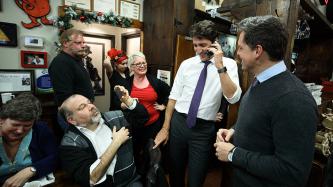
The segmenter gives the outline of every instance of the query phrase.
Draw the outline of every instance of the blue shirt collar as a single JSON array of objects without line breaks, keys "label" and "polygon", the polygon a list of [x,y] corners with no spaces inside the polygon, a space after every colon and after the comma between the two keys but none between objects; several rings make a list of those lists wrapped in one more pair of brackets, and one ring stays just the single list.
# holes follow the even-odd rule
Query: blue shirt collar
[{"label": "blue shirt collar", "polygon": [[283,60],[265,70],[258,75],[256,76],[257,80],[261,83],[269,79],[274,76],[283,72],[287,69],[285,64]]}]

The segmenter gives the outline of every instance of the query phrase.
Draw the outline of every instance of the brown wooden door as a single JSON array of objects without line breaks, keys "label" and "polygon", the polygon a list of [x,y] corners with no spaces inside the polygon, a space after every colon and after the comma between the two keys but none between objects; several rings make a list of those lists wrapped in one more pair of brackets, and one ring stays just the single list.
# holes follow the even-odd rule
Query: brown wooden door
[{"label": "brown wooden door", "polygon": [[182,35],[177,35],[176,53],[175,57],[175,61],[173,73],[173,80],[175,76],[180,65],[184,60],[194,56],[195,54],[193,47],[192,39],[184,36]]}]

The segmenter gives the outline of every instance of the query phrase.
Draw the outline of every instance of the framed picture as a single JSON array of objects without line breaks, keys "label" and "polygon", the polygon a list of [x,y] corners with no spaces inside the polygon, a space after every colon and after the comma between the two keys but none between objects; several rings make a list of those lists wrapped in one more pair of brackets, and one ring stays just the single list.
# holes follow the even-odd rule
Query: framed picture
[{"label": "framed picture", "polygon": [[65,6],[74,6],[74,5],[78,8],[87,10],[91,11],[92,10],[91,5],[91,0],[63,0]]},{"label": "framed picture", "polygon": [[94,95],[104,95],[105,93],[105,81],[104,74],[103,59],[105,59],[105,45],[104,43],[94,42],[87,42],[87,46],[91,47],[90,48],[91,54],[90,54],[84,59],[89,73],[94,92]]},{"label": "framed picture", "polygon": [[31,70],[17,70],[13,69],[15,70],[0,70],[0,93],[11,92],[13,93],[18,92],[34,92],[34,82],[33,71]]},{"label": "framed picture", "polygon": [[24,39],[24,46],[27,47],[31,47],[42,48],[43,46],[43,38],[35,36],[25,36]]},{"label": "framed picture", "polygon": [[17,46],[17,25],[13,23],[0,22],[0,46],[15,47]]},{"label": "framed picture", "polygon": [[123,0],[120,0],[119,3],[119,12],[120,16],[122,16],[133,19],[139,20],[140,18],[140,4],[135,3]]},{"label": "framed picture", "polygon": [[222,33],[219,37],[218,40],[219,44],[221,45],[222,49],[223,52],[225,57],[228,57],[234,59],[235,55],[236,45],[237,37],[233,35],[227,34]]},{"label": "framed picture", "polygon": [[23,51],[22,49],[21,54],[21,66],[25,68],[47,68],[47,52],[31,51]]},{"label": "framed picture", "polygon": [[91,0],[93,1],[92,5],[93,4],[92,10],[96,12],[100,12],[107,13],[112,12],[116,15],[119,13],[116,10],[116,0]]},{"label": "framed picture", "polygon": [[35,69],[35,93],[38,94],[47,94],[52,93],[54,92],[50,77],[48,73],[48,69]]}]

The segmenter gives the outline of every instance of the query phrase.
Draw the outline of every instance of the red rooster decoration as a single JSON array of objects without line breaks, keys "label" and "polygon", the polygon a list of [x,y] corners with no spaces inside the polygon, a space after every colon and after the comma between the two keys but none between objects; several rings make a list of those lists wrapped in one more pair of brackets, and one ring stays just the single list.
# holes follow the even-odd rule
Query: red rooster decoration
[{"label": "red rooster decoration", "polygon": [[24,27],[28,29],[33,29],[31,28],[37,27],[41,25],[37,20],[39,18],[44,25],[51,25],[54,23],[50,20],[48,20],[46,16],[50,13],[51,8],[50,7],[49,0],[15,0],[15,2],[19,8],[20,8],[27,14],[31,21],[31,23],[24,23],[22,20],[21,22]]}]

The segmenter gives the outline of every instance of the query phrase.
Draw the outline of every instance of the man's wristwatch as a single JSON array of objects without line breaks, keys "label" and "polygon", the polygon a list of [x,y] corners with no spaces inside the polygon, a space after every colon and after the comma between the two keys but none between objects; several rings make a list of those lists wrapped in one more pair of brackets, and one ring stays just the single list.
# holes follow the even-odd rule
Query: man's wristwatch
[{"label": "man's wristwatch", "polygon": [[32,167],[31,165],[30,170],[31,172],[35,173],[36,171],[35,167]]},{"label": "man's wristwatch", "polygon": [[223,73],[227,72],[227,68],[224,66],[216,71],[218,71],[218,73]]},{"label": "man's wristwatch", "polygon": [[236,148],[237,147],[233,147],[229,152],[227,156],[228,161],[232,162],[233,154]]}]

